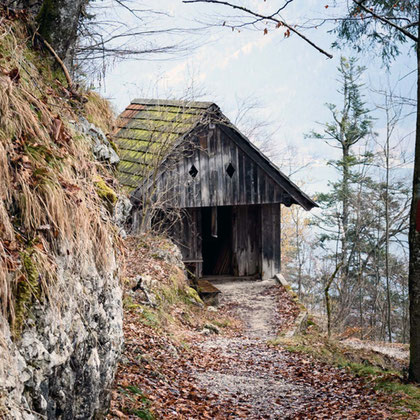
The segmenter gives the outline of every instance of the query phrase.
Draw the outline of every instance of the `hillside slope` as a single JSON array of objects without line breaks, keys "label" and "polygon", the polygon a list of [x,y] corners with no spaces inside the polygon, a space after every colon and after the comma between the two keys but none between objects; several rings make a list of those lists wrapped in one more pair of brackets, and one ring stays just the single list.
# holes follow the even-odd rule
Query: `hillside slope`
[{"label": "hillside slope", "polygon": [[[103,132],[83,118],[93,111],[99,121],[107,107],[96,94],[80,91],[75,93],[68,89],[65,78],[49,52],[34,49],[32,35],[27,28],[24,15],[7,14],[1,10],[0,29],[0,313],[0,418],[11,419],[54,418],[70,419],[77,418],[89,419],[107,411],[109,391],[122,342],[122,309],[117,258],[118,233],[114,222],[117,197],[111,188],[112,180],[104,166],[116,158]],[[103,115],[102,122],[107,121],[109,115]]]}]

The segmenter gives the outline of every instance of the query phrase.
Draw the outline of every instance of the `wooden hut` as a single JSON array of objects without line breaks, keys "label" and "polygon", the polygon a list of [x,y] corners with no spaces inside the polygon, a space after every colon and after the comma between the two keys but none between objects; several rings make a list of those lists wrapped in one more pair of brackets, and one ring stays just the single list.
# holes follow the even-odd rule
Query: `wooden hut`
[{"label": "wooden hut", "polygon": [[[185,264],[195,271],[198,278],[209,276],[224,276],[270,278],[281,270],[281,206],[299,205],[308,211],[317,205],[286,176],[224,116],[216,104],[209,102],[194,102],[134,99],[121,115],[116,140],[121,160],[118,167],[118,179],[130,192],[134,206],[133,215],[133,225],[136,229],[147,217],[150,208],[161,209],[164,221],[173,210],[183,215],[170,228],[171,235],[180,246]],[[155,214],[152,224],[163,220]]]}]

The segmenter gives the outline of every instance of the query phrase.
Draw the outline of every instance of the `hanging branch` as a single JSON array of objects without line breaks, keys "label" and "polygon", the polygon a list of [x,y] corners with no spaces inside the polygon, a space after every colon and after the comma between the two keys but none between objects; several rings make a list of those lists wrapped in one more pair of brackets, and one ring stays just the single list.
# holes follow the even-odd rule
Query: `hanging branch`
[{"label": "hanging branch", "polygon": [[53,56],[57,62],[61,67],[63,71],[67,81],[69,90],[72,90],[73,84],[73,82],[69,72],[65,64],[64,63],[50,44],[37,32],[36,33],[36,34],[41,40]]},{"label": "hanging branch", "polygon": [[314,48],[331,59],[333,56],[323,49],[317,45],[312,41],[295,28],[294,26],[287,23],[283,20],[276,17],[280,11],[284,9],[293,0],[289,0],[279,9],[274,13],[270,15],[262,15],[247,8],[242,6],[236,5],[226,1],[218,0],[183,0],[183,3],[210,3],[217,4],[230,7],[234,9],[242,11],[254,17],[258,18],[258,21],[271,21],[276,23],[278,27],[283,26],[289,30],[289,31],[294,33]]},{"label": "hanging branch", "polygon": [[413,26],[418,25],[418,21],[406,26],[405,28],[398,25],[397,25],[390,20],[384,17],[377,14],[371,9],[370,9],[363,5],[363,2],[359,0],[353,0],[355,4],[356,4],[363,10],[382,22],[396,29],[401,32],[406,36],[416,42],[418,42],[419,38],[413,35],[413,34],[406,30],[406,28]]}]

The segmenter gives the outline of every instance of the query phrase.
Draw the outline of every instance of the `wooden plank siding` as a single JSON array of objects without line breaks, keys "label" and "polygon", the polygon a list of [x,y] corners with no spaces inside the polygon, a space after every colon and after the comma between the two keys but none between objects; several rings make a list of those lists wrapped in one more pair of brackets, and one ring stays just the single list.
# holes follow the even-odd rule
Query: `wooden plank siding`
[{"label": "wooden plank siding", "polygon": [[202,260],[201,222],[201,209],[190,208],[192,209],[184,209],[180,218],[176,223],[174,223],[169,233],[179,247],[184,261],[198,261]]},{"label": "wooden plank siding", "polygon": [[[264,205],[242,206],[232,206],[232,272],[234,276],[273,275],[279,271],[279,265],[274,260],[280,261],[280,234],[279,230],[280,226],[276,221],[280,222],[279,211],[279,205]],[[198,208],[183,209],[183,217],[173,227],[170,234],[179,246],[185,262],[197,262],[202,261],[202,211]],[[262,207],[266,210],[263,214]],[[262,235],[268,235],[267,239]]]},{"label": "wooden plank siding", "polygon": [[[206,141],[207,149],[203,148],[203,138],[192,138],[192,150],[187,154],[180,154],[179,160],[176,165],[171,165],[166,171],[162,171],[157,181],[157,191],[165,191],[168,187],[168,181],[173,180],[174,194],[166,194],[171,200],[166,201],[165,207],[184,208],[191,208],[236,205],[246,205],[276,203],[286,202],[287,194],[282,187],[269,176],[266,171],[234,142],[219,127],[208,131]],[[194,178],[189,173],[193,165],[199,171]],[[228,174],[227,169],[231,164],[235,170],[231,178]],[[293,201],[289,196],[288,205]]]},{"label": "wooden plank siding", "polygon": [[262,276],[263,279],[271,278],[281,270],[281,221],[280,217],[281,215],[280,204],[263,204],[261,207],[261,227],[262,247],[261,254]]},{"label": "wooden plank siding", "polygon": [[250,276],[260,274],[261,232],[261,219],[259,206],[234,206],[233,210],[232,229],[233,233],[232,237],[233,265],[233,272],[235,276]]}]

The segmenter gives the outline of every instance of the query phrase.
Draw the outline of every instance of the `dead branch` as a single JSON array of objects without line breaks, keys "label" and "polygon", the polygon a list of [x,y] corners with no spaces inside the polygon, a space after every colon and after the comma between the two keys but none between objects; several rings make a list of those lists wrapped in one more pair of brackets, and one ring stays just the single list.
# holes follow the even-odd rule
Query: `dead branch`
[{"label": "dead branch", "polygon": [[[354,0],[352,1],[356,4],[363,10],[382,22],[396,29],[402,33],[409,38],[416,42],[418,42],[419,38],[415,36],[404,28],[394,23],[388,19],[375,13],[373,10],[364,6],[362,1],[358,0]],[[413,26],[414,25],[409,25],[405,27]]]},{"label": "dead branch", "polygon": [[283,20],[276,17],[275,16],[289,4],[292,0],[286,1],[285,5],[272,14],[270,15],[262,15],[252,10],[245,7],[230,3],[230,2],[219,0],[183,0],[183,3],[210,3],[217,4],[230,7],[234,9],[242,11],[250,15],[256,17],[260,21],[266,20],[274,22],[279,26],[277,27],[283,26],[289,30],[290,32],[294,33],[314,48],[331,59],[333,56],[323,49],[317,45],[312,41],[296,29],[294,25],[289,24]]},{"label": "dead branch", "polygon": [[72,90],[73,84],[73,82],[69,72],[66,66],[62,60],[60,58],[52,46],[37,32],[36,31],[36,36],[40,38],[44,44],[53,56],[62,69],[66,78],[68,85],[69,90]]}]

